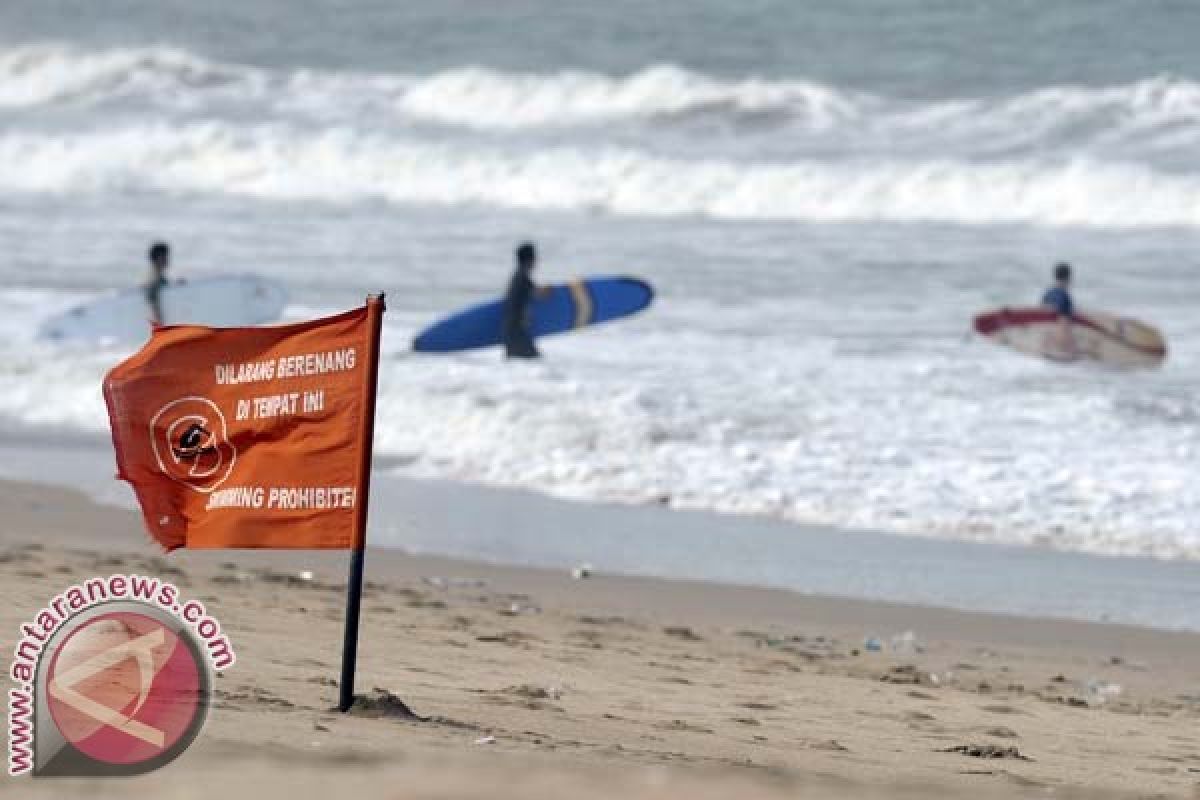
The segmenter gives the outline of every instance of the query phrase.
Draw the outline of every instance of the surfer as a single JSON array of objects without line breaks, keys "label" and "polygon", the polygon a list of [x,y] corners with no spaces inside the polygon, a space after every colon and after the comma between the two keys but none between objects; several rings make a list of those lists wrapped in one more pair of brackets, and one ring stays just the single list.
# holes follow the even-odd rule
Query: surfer
[{"label": "surfer", "polygon": [[534,295],[538,290],[532,278],[532,273],[536,263],[536,250],[532,243],[524,242],[516,250],[516,267],[509,284],[504,301],[502,334],[506,357],[526,359],[541,357],[529,330],[529,306]]},{"label": "surfer", "polygon": [[1069,318],[1073,316],[1074,308],[1072,298],[1070,294],[1071,268],[1069,264],[1059,263],[1054,270],[1055,285],[1048,289],[1043,295],[1041,304],[1057,311],[1062,317]]},{"label": "surfer", "polygon": [[163,321],[161,298],[161,291],[169,284],[166,274],[169,264],[170,253],[168,244],[161,242],[156,242],[150,247],[148,255],[151,267],[151,274],[144,286],[145,297],[150,308],[152,322],[156,325],[161,325]]},{"label": "surfer", "polygon": [[1071,266],[1066,263],[1060,263],[1055,266],[1054,273],[1055,285],[1051,287],[1043,294],[1041,305],[1052,309],[1058,314],[1060,322],[1059,339],[1058,343],[1064,355],[1073,355],[1078,352],[1072,331],[1071,321],[1074,315],[1074,304],[1070,293],[1071,273]]}]

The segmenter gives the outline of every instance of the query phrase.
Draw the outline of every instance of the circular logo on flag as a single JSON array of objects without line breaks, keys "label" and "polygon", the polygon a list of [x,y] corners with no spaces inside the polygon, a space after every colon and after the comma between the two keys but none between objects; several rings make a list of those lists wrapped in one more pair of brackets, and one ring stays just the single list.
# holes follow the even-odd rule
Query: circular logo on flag
[{"label": "circular logo on flag", "polygon": [[86,615],[59,645],[43,678],[47,708],[64,744],[73,751],[72,760],[92,764],[94,774],[136,774],[156,769],[177,758],[192,742],[201,729],[207,715],[211,685],[201,651],[180,621],[166,615],[130,610],[130,603],[98,607],[95,614]]},{"label": "circular logo on flag", "polygon": [[160,469],[170,477],[200,492],[210,493],[227,479],[236,461],[236,450],[229,441],[225,418],[217,405],[207,398],[192,396],[175,400],[162,407],[151,420],[149,428],[153,450]]}]

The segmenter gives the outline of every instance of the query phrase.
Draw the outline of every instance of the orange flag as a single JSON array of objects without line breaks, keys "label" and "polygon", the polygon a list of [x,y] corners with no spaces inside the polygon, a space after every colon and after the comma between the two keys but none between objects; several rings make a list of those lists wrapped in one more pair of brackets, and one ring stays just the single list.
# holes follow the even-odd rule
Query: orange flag
[{"label": "orange flag", "polygon": [[150,534],[166,548],[361,548],[364,540],[382,298],[370,298],[365,307],[327,318],[283,326],[216,329],[196,326],[158,327],[142,350],[114,368],[105,378],[104,387],[120,478],[133,484]]}]

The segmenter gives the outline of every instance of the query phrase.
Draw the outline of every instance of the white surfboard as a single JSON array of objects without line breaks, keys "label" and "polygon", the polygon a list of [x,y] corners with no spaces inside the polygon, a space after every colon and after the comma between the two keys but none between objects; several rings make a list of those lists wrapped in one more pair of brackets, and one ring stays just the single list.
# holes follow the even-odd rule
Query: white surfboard
[{"label": "white surfboard", "polygon": [[1069,323],[1069,332],[1064,334],[1061,317],[1054,310],[1043,307],[1004,308],[980,314],[973,320],[976,331],[997,343],[1027,354],[1062,363],[1088,361],[1119,368],[1157,367],[1165,360],[1167,352],[1165,339],[1157,329],[1137,320],[1108,313],[1082,310],[1076,311]]},{"label": "white surfboard", "polygon": [[[253,275],[242,275],[198,279],[166,286],[161,293],[163,324],[194,324],[215,327],[228,327],[261,324],[278,320],[286,304],[286,290],[277,283]],[[39,338],[51,340],[79,340],[121,342],[139,342],[148,338],[151,330],[151,311],[143,288],[132,288],[114,293],[82,305],[46,320],[39,330]]]}]

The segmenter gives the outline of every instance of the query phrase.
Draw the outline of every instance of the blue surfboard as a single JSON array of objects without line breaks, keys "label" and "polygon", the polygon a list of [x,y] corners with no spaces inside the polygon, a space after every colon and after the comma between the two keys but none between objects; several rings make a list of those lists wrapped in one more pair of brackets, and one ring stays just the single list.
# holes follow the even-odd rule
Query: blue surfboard
[{"label": "blue surfboard", "polygon": [[[565,332],[634,314],[649,306],[654,296],[653,288],[645,281],[629,277],[594,277],[548,287],[549,291],[534,298],[530,310],[530,332],[536,337]],[[498,345],[502,342],[503,298],[473,306],[450,316],[428,327],[414,339],[413,348],[416,352],[435,353],[452,352]]]}]

